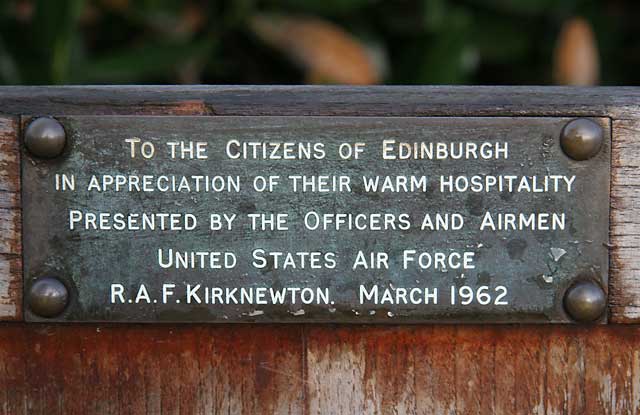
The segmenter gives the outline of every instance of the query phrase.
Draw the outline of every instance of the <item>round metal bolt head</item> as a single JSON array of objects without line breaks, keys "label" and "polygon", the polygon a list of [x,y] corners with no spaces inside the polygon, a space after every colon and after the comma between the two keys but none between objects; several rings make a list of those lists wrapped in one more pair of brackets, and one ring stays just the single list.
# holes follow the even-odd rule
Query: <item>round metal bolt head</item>
[{"label": "round metal bolt head", "polygon": [[30,287],[27,296],[27,303],[31,311],[39,316],[48,318],[57,316],[64,311],[68,303],[69,295],[66,286],[58,279],[50,277],[46,277],[38,280]]},{"label": "round metal bolt head", "polygon": [[581,118],[575,119],[566,124],[561,133],[560,143],[562,148],[566,155],[575,160],[586,160],[596,155],[599,151],[604,140],[604,132],[602,127],[598,124],[590,119]]},{"label": "round metal bolt head", "polygon": [[45,158],[52,158],[61,154],[65,146],[66,140],[66,134],[62,125],[56,120],[52,118],[42,117],[34,120],[27,126],[24,136],[25,144],[30,153],[38,157]]},{"label": "round metal bolt head", "polygon": [[593,281],[579,281],[572,285],[566,292],[564,298],[564,306],[567,313],[575,320],[581,322],[592,322],[598,319],[604,314],[606,307],[606,295],[601,287]]}]

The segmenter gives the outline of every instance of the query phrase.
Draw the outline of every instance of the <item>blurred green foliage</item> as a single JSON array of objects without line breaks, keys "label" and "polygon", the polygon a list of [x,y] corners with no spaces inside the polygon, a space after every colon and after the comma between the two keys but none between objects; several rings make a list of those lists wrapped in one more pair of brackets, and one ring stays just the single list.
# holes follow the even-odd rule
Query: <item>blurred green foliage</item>
[{"label": "blurred green foliage", "polygon": [[600,52],[603,84],[637,84],[640,44],[640,3],[636,0],[464,0],[239,0],[217,1],[135,0],[2,0],[0,7],[0,82],[4,84],[168,83],[281,84],[303,83],[305,75],[281,53],[267,46],[249,30],[248,20],[253,14],[263,12],[320,17],[336,24],[382,53],[388,69],[384,82],[396,84],[551,84],[553,50],[562,21],[580,14],[593,25]]}]

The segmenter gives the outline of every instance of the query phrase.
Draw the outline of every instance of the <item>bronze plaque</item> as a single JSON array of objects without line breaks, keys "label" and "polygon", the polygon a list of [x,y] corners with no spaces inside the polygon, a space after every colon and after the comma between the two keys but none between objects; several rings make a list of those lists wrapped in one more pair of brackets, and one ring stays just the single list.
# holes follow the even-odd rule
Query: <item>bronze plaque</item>
[{"label": "bronze plaque", "polygon": [[[439,322],[569,322],[563,301],[567,287],[579,280],[589,280],[607,290],[610,135],[609,119],[592,119],[605,130],[605,140],[596,156],[580,161],[567,157],[560,146],[561,129],[572,119],[557,117],[265,117],[79,116],[57,118],[67,132],[63,155],[45,160],[23,151],[25,317],[32,321],[197,322],[339,322],[362,323]],[[59,280],[69,292],[68,304],[60,314],[43,318],[28,305],[35,282],[47,277]]]}]

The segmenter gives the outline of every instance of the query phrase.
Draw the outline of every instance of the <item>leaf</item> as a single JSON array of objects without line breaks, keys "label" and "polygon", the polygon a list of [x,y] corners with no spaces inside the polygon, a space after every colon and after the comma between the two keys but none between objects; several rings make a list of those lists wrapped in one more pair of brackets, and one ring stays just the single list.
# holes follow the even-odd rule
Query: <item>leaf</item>
[{"label": "leaf", "polygon": [[571,85],[588,86],[597,84],[599,77],[599,64],[598,51],[594,34],[589,23],[585,20],[581,18],[572,18],[563,24],[556,46],[554,57],[554,79],[557,84],[564,85]]},{"label": "leaf", "polygon": [[326,21],[315,18],[271,15],[256,15],[251,21],[251,29],[266,43],[283,52],[292,60],[306,70],[309,80],[315,83],[362,84],[374,84],[381,81],[381,71],[365,46],[351,35],[339,27]]}]

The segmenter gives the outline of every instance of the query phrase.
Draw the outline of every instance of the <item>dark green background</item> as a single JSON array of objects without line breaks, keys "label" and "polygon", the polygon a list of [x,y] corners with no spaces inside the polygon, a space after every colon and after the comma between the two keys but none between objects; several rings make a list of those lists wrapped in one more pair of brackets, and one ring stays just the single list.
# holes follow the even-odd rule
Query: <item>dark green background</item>
[{"label": "dark green background", "polygon": [[[383,1],[361,0],[235,0],[231,1],[123,0],[3,0],[0,5],[0,84],[170,83],[293,84],[305,82],[304,74],[281,53],[267,46],[250,31],[248,17],[264,12],[321,17],[338,25],[366,43],[374,45],[386,54],[388,66],[385,84],[550,84],[552,80],[552,59],[554,46],[562,23],[572,16],[582,16],[590,22],[595,32],[600,52],[601,85],[635,85],[639,79],[640,44],[638,40],[640,4],[637,0],[565,0],[399,0]],[[184,27],[185,7],[191,7],[204,21],[196,27]]]}]

